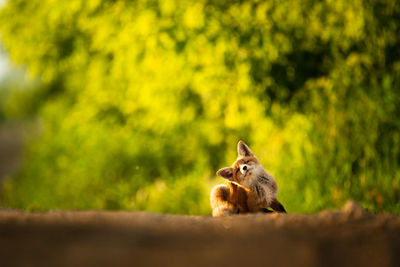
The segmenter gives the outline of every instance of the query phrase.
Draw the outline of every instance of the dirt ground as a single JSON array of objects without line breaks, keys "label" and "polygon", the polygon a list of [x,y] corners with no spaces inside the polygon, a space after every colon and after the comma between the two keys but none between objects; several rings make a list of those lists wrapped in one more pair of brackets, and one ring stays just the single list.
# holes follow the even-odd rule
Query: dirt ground
[{"label": "dirt ground", "polygon": [[219,218],[196,216],[164,215],[141,212],[69,211],[37,212],[32,213],[10,210],[0,210],[0,266],[277,266],[400,266],[400,217],[391,215],[372,215],[365,212],[354,202],[349,201],[340,211],[326,211],[313,215],[277,214],[261,214],[241,215]]}]

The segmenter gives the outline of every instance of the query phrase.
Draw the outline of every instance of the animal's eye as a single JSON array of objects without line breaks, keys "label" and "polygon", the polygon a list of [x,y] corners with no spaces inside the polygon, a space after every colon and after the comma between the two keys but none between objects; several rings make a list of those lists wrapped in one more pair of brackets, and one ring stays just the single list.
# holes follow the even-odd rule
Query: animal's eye
[{"label": "animal's eye", "polygon": [[243,163],[247,164],[251,161],[248,160]]}]

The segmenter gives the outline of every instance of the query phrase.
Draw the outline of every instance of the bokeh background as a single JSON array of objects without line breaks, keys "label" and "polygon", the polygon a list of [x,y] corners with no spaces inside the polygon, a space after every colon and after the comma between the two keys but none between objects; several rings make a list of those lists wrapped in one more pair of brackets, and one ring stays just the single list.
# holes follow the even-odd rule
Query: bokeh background
[{"label": "bokeh background", "polygon": [[[0,35],[3,52],[17,70],[2,78],[0,88],[0,120],[2,129],[9,129],[8,137],[2,139],[3,163],[20,153],[22,159],[13,172],[4,172],[0,196],[0,206],[30,210],[70,209],[144,210],[163,213],[210,214],[209,193],[213,185],[225,182],[214,174],[220,168],[230,165],[236,158],[236,144],[240,139],[248,143],[265,168],[275,176],[280,188],[278,197],[289,212],[311,213],[340,206],[351,197],[372,212],[400,213],[400,109],[400,6],[397,0],[321,0],[256,1],[208,0],[192,1],[168,0],[80,0],[66,1],[44,0],[10,0],[3,3],[0,13]],[[21,140],[15,152],[5,149],[16,139]]]}]

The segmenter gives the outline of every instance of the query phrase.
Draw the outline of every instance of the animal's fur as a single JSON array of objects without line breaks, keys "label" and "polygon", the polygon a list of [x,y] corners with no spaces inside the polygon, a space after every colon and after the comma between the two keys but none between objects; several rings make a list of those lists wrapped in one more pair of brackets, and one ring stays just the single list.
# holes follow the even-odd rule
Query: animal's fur
[{"label": "animal's fur", "polygon": [[215,216],[229,215],[234,214],[243,213],[248,211],[247,202],[247,195],[244,189],[237,185],[233,183],[229,183],[228,186],[224,185],[218,185],[213,188],[211,192],[211,197],[212,215]]},{"label": "animal's fur", "polygon": [[278,186],[273,176],[264,169],[249,148],[243,141],[239,141],[238,146],[238,157],[231,167],[222,168],[216,174],[229,181],[229,186],[219,185],[213,188],[210,198],[213,216],[229,215],[231,214],[251,212],[268,212],[269,207],[278,212],[286,212],[283,206],[277,199]]}]

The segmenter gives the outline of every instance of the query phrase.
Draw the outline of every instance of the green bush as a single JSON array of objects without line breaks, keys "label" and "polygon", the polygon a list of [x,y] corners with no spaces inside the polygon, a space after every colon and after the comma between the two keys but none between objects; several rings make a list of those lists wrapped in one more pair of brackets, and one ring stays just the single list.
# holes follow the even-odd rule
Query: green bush
[{"label": "green bush", "polygon": [[344,1],[291,0],[287,1],[207,1],[147,0],[127,1],[97,0],[85,1],[16,0],[7,2],[0,14],[1,38],[13,61],[25,65],[31,74],[41,79],[40,97],[29,98],[38,103],[37,113],[42,122],[43,134],[28,150],[24,167],[18,175],[3,185],[2,205],[26,209],[132,209],[174,213],[206,214],[210,212],[208,198],[210,186],[223,181],[213,175],[217,169],[231,164],[236,158],[235,146],[239,139],[245,140],[268,170],[275,175],[280,187],[279,198],[289,212],[310,212],[341,206],[346,199],[353,198],[372,211],[399,212],[400,152],[399,90],[400,86],[400,7],[395,0]]}]

